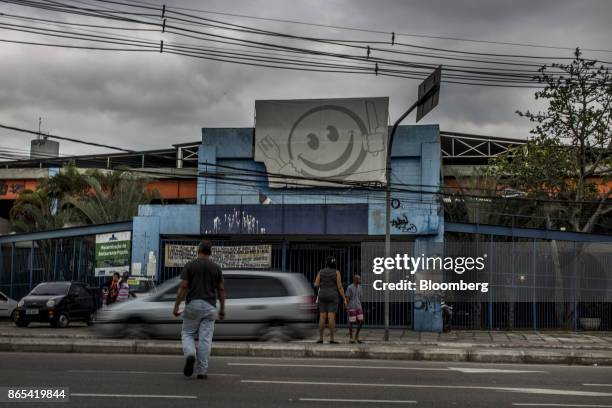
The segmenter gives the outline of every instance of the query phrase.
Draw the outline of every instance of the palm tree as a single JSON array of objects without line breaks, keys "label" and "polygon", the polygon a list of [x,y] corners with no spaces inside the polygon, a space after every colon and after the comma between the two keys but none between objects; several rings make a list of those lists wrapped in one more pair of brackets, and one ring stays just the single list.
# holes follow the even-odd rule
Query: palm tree
[{"label": "palm tree", "polygon": [[63,209],[58,209],[56,199],[50,195],[44,183],[35,190],[23,190],[11,209],[10,214],[12,229],[16,232],[24,233],[62,228],[67,225],[72,217],[72,212],[69,208]]},{"label": "palm tree", "polygon": [[67,196],[63,201],[63,208],[73,208],[75,217],[80,220],[90,224],[98,224],[129,220],[138,214],[138,205],[148,203],[159,196],[157,191],[150,192],[146,188],[148,180],[141,177],[137,177],[121,171],[115,171],[108,173],[95,172],[82,176],[88,188],[87,194],[76,196]]}]

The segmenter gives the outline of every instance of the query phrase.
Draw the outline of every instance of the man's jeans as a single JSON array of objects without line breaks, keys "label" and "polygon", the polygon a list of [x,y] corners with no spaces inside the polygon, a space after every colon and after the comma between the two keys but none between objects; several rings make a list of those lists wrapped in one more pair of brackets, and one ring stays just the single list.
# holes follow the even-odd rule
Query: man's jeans
[{"label": "man's jeans", "polygon": [[[216,308],[204,300],[199,299],[195,299],[190,301],[185,308],[183,314],[182,337],[182,346],[185,357],[197,355],[197,364],[195,370],[195,374],[206,374],[208,367],[208,361],[211,349],[215,318],[215,314]],[[195,340],[197,334],[199,341],[196,354],[196,349]]]}]

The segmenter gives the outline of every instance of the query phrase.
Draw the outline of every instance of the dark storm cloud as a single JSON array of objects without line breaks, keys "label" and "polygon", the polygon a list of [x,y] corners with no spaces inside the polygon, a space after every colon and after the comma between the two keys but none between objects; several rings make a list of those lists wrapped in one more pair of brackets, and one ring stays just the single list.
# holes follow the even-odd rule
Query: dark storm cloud
[{"label": "dark storm cloud", "polygon": [[[59,134],[139,149],[161,148],[176,143],[199,140],[201,126],[253,126],[254,99],[311,98],[370,96],[391,96],[390,119],[396,119],[415,97],[417,81],[381,77],[297,72],[250,67],[156,53],[144,54],[127,54],[77,51],[17,45],[1,45],[0,50],[0,76],[3,80],[0,90],[0,122],[35,129],[39,115],[43,117],[43,128]],[[235,13],[389,31],[505,41],[552,44],[571,47],[608,48],[611,31],[608,20],[612,12],[612,2],[606,1],[427,1],[316,0],[306,1],[213,1],[205,3],[183,0],[174,5]],[[515,115],[514,110],[533,107],[532,91],[450,85],[443,87],[440,105],[424,122],[439,123],[442,129],[514,137],[527,137],[529,124]],[[461,50],[561,56],[570,56],[572,51],[522,48],[409,37],[401,37],[402,42]],[[340,37],[350,39],[389,39],[382,35],[231,18],[231,21],[296,34]],[[0,145],[28,149],[29,137],[0,131]],[[86,147],[62,143],[62,154],[85,153],[96,151]],[[33,11],[10,6],[13,13],[24,14]],[[0,38],[19,38],[17,34],[0,32]],[[593,56],[611,60],[612,54],[589,54]],[[219,19],[230,21],[230,17],[214,16]],[[1,4],[0,12],[8,10]]]}]

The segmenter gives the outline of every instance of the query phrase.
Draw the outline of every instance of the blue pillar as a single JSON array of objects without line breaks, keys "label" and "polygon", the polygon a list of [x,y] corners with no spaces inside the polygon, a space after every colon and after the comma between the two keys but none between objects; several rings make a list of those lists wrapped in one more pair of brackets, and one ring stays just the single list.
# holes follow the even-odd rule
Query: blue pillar
[{"label": "blue pillar", "polygon": [[[423,192],[421,196],[423,200],[435,202],[437,197],[433,193],[437,192],[440,184],[441,170],[440,147],[439,142],[425,142],[421,144],[421,189]],[[443,324],[440,299],[427,298],[426,307],[416,308],[413,309],[413,326],[415,331],[443,332]],[[430,236],[417,236],[415,241],[414,250],[414,256],[419,256],[424,253],[426,256],[433,255],[442,249],[444,230],[443,214],[437,203],[434,209],[432,208],[429,216],[429,225],[437,225],[437,234]]]}]

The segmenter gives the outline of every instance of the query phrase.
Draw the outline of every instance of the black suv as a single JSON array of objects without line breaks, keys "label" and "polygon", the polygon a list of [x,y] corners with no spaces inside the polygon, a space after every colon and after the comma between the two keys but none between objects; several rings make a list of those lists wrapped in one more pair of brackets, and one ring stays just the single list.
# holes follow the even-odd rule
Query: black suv
[{"label": "black suv", "polygon": [[17,326],[26,327],[32,322],[48,322],[54,327],[67,327],[71,321],[83,321],[89,324],[93,319],[97,306],[96,292],[85,283],[79,282],[43,282],[36,286],[30,293],[20,300],[16,309],[15,322]]}]

